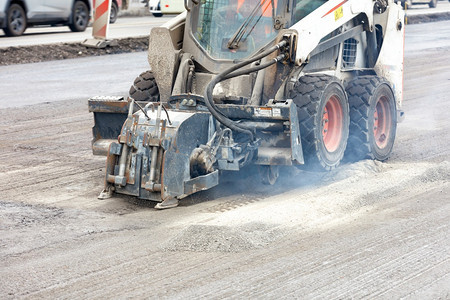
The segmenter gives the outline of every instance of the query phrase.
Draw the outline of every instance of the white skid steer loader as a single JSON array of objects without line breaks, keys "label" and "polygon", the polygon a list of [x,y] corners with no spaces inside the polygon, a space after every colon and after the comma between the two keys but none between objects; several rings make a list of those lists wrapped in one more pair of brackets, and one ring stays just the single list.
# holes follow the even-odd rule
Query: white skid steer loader
[{"label": "white skid steer loader", "polygon": [[263,183],[274,184],[279,174],[279,166],[298,166],[311,170],[329,170],[335,168],[345,156],[354,160],[369,158],[384,161],[390,156],[394,142],[397,123],[401,115],[404,36],[404,11],[392,0],[185,0],[186,11],[160,27],[152,29],[149,41],[148,59],[151,70],[143,73],[134,81],[128,99],[96,98],[89,99],[89,108],[95,117],[93,152],[107,156],[105,187],[99,198],[108,198],[114,193],[126,194],[157,202],[156,209],[176,207],[180,198],[217,185],[222,172],[240,170],[248,165],[260,165]]}]

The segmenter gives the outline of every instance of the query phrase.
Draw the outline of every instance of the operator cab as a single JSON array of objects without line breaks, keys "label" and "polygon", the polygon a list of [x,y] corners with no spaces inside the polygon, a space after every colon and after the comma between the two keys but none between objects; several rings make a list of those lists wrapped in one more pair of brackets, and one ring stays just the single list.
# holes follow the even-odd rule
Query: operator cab
[{"label": "operator cab", "polygon": [[[206,53],[213,59],[241,59],[248,58],[273,41],[281,29],[288,28],[306,16],[327,1],[324,0],[207,0],[203,0],[197,5],[193,5],[192,18],[192,33],[195,40]],[[291,5],[294,9],[290,9]]]}]

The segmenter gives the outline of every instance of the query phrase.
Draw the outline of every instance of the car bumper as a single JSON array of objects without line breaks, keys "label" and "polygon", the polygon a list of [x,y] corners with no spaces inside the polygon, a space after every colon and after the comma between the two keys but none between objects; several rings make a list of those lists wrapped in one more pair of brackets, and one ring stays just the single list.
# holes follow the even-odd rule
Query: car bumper
[{"label": "car bumper", "polygon": [[162,10],[158,9],[158,7],[149,7],[149,12],[152,13],[161,13],[161,11]]}]

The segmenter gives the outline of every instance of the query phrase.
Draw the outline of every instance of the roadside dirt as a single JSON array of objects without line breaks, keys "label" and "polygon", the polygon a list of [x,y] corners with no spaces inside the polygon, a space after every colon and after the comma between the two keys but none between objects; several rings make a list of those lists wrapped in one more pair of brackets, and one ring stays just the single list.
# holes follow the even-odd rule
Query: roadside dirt
[{"label": "roadside dirt", "polygon": [[[378,298],[448,299],[450,295],[450,223],[450,150],[449,117],[442,111],[449,108],[448,92],[450,88],[449,47],[407,52],[405,79],[405,121],[399,124],[397,138],[392,158],[384,163],[365,160],[354,164],[345,164],[330,173],[308,173],[286,169],[277,184],[271,187],[261,185],[254,170],[227,178],[218,187],[183,200],[179,208],[156,212],[150,203],[121,195],[102,202],[95,198],[102,188],[105,165],[104,157],[92,157],[90,145],[92,117],[87,111],[87,101],[63,101],[16,108],[0,109],[0,244],[0,298],[127,298],[216,299],[231,298],[304,298],[343,299]],[[412,32],[418,40],[430,30],[426,27]]]},{"label": "roadside dirt", "polygon": [[6,65],[32,63],[39,62],[93,56],[116,54],[125,53],[147,51],[148,47],[148,37],[143,37],[141,38],[136,38],[118,39],[118,46],[108,47],[101,49],[91,48],[81,45],[81,43],[67,43],[44,45],[29,46],[0,48],[0,65]]},{"label": "roadside dirt", "polygon": [[439,13],[429,13],[421,15],[412,15],[407,17],[408,23],[409,24],[418,24],[422,23],[435,22],[449,20],[450,18],[450,12],[441,12]]}]

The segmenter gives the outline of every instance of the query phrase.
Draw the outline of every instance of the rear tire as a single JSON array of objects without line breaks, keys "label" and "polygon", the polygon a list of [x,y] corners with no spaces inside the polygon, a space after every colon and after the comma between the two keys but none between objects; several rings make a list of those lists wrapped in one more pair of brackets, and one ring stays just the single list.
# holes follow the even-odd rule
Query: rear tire
[{"label": "rear tire", "polygon": [[110,20],[110,24],[111,24],[115,23],[118,17],[119,8],[115,2],[113,2],[111,3]]},{"label": "rear tire", "polygon": [[337,78],[325,75],[311,75],[301,77],[291,92],[290,96],[298,107],[298,112],[302,145],[305,161],[305,168],[319,171],[330,170],[338,166],[343,157],[347,142],[349,131],[349,108],[347,98],[343,88],[340,82]]},{"label": "rear tire", "polygon": [[74,4],[72,12],[72,21],[69,25],[69,28],[74,32],[81,32],[85,31],[86,27],[88,26],[89,18],[89,10],[86,4],[82,1],[76,1]]},{"label": "rear tire", "polygon": [[27,20],[26,15],[24,10],[21,5],[16,4],[12,4],[9,8],[6,14],[6,26],[3,30],[6,36],[19,36],[23,34],[27,27]]},{"label": "rear tire", "polygon": [[397,123],[397,115],[395,97],[389,83],[384,79],[374,76],[362,76],[350,82],[347,88],[347,93],[349,98],[350,110],[350,119],[351,119],[349,140],[346,152],[346,158],[351,161],[356,161],[367,158],[383,161],[388,159],[392,151],[395,139]]},{"label": "rear tire", "polygon": [[154,76],[152,71],[149,70],[142,73],[135,79],[133,84],[129,91],[130,98],[131,97],[137,101],[159,102],[159,90]]},{"label": "rear tire", "polygon": [[[155,17],[161,17],[164,15],[161,13],[153,13],[151,14]],[[158,12],[159,11],[161,10],[160,6],[160,2],[159,1],[157,8]]]}]

